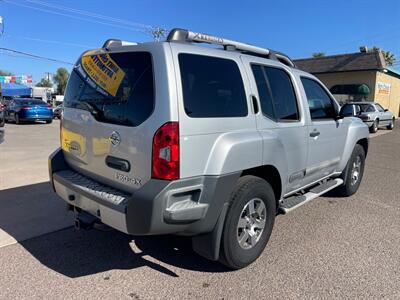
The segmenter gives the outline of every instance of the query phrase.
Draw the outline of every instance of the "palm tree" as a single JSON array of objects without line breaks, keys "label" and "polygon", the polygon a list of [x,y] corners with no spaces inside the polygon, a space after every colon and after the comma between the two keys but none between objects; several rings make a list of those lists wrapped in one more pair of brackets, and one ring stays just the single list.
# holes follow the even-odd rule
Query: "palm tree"
[{"label": "palm tree", "polygon": [[381,52],[383,55],[385,61],[388,66],[393,66],[396,62],[397,59],[396,58],[394,54],[389,51],[385,51],[380,49],[379,47],[375,46],[373,46],[372,51],[375,52]]},{"label": "palm tree", "polygon": [[393,66],[395,64],[396,60],[396,58],[394,54],[389,51],[382,51],[382,53],[384,57],[385,61],[388,66]]}]

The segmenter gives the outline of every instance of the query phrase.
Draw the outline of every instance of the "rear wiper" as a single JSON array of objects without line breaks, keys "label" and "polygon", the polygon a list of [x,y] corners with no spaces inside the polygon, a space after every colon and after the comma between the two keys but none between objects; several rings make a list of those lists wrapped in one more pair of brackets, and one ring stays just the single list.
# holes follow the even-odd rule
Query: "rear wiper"
[{"label": "rear wiper", "polygon": [[81,106],[80,105],[84,106],[83,110],[84,109],[88,111],[93,115],[97,115],[101,113],[102,111],[95,105],[87,101],[75,101],[76,104],[77,102],[77,107]]}]

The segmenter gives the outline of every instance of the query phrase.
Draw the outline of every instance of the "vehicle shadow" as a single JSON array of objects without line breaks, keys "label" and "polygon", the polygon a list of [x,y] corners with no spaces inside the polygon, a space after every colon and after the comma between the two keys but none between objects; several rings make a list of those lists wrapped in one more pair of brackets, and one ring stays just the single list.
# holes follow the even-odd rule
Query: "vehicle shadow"
[{"label": "vehicle shadow", "polygon": [[35,184],[0,190],[0,247],[12,242],[16,240],[20,241],[68,227],[73,224],[72,216],[68,214],[65,208],[65,203],[53,192],[49,182],[44,182]]},{"label": "vehicle shadow", "polygon": [[116,269],[130,270],[146,266],[152,269],[173,277],[179,277],[173,269],[180,268],[205,272],[225,272],[229,270],[216,262],[209,261],[199,256],[192,251],[190,238],[171,236],[157,236],[133,237],[111,229],[104,231],[94,230],[82,230],[78,231],[71,227],[73,223],[73,214],[66,211],[64,202],[54,194],[49,182],[14,188],[0,191],[0,247],[4,234],[18,241],[31,255],[45,266],[59,273],[72,278],[80,277]]},{"label": "vehicle shadow", "polygon": [[192,250],[189,238],[173,236],[161,236],[133,237],[114,230],[107,231],[91,230],[82,230],[78,231],[72,228],[68,228],[57,232],[22,242],[21,245],[40,262],[47,267],[70,278],[75,278],[94,274],[116,269],[130,270],[142,267],[147,267],[172,277],[179,277],[173,267],[205,272],[225,272],[229,270],[218,263],[209,261],[195,254]]}]

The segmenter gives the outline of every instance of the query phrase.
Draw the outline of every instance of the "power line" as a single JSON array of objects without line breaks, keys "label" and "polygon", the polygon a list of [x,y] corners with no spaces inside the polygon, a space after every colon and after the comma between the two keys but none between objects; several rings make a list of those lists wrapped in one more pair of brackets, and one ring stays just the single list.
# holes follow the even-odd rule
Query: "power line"
[{"label": "power line", "polygon": [[97,48],[92,46],[74,43],[65,42],[52,40],[42,39],[35,38],[23,36],[18,36],[6,34],[5,33],[4,37],[9,38],[16,39],[20,39],[37,42],[46,43],[63,45],[68,46],[83,48],[87,49],[92,48]]},{"label": "power line", "polygon": [[139,27],[144,29],[152,26],[145,24],[131,21],[113,17],[91,12],[68,7],[45,2],[37,0],[24,0],[27,2],[40,5],[59,10],[61,10],[78,14],[95,18],[101,19],[112,22],[120,23],[126,25],[132,26]]},{"label": "power line", "polygon": [[23,4],[22,3],[12,2],[8,0],[1,0],[5,3],[6,3],[26,8],[28,8],[52,14],[59,15],[79,20],[109,26],[134,31],[145,33],[142,29],[135,28],[121,25],[104,22],[90,19],[76,16],[59,12],[56,12],[56,11],[43,8],[36,7]]},{"label": "power line", "polygon": [[16,50],[11,49],[7,48],[0,47],[0,51],[5,51],[9,53],[14,53],[18,55],[23,55],[21,56],[29,57],[35,59],[44,60],[52,62],[60,63],[70,65],[74,65],[73,63],[56,59],[46,57],[33,54]]}]

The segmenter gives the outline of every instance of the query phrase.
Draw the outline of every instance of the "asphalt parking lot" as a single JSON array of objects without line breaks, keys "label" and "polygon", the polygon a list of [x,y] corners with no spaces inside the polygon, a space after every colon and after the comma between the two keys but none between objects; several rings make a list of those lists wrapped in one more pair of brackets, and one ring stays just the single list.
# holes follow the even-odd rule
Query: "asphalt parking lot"
[{"label": "asphalt parking lot", "polygon": [[270,242],[259,260],[247,268],[232,272],[217,263],[207,261],[192,252],[189,239],[174,237],[132,237],[113,231],[75,231],[72,227],[72,216],[63,209],[63,203],[53,194],[47,179],[47,157],[58,145],[58,120],[50,124],[6,125],[6,142],[0,146],[0,299],[44,298],[59,299],[166,299],[189,299],[194,298],[217,299],[331,299],[335,298],[358,299],[400,299],[400,176],[400,123],[393,132],[382,130],[371,141],[363,182],[358,193],[350,198],[337,198],[332,195],[319,198],[285,216],[278,216]]}]

